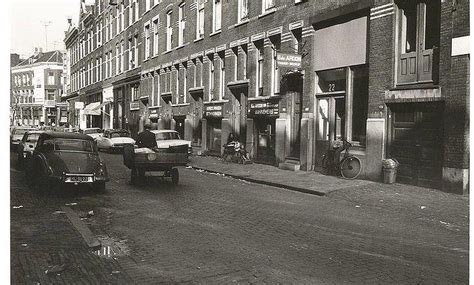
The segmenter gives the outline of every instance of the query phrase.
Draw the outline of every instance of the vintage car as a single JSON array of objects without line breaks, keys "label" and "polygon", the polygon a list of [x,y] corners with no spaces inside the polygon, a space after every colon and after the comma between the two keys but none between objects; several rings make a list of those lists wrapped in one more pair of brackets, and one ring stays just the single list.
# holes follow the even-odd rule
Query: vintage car
[{"label": "vintage car", "polygon": [[130,137],[130,132],[126,130],[116,129],[110,129],[104,131],[103,135],[96,139],[98,150],[105,150],[110,152],[118,150],[123,151],[124,146],[129,145],[135,145],[135,140]]},{"label": "vintage car", "polygon": [[11,147],[13,151],[16,151],[18,146],[24,135],[27,131],[32,131],[36,129],[32,127],[16,127],[12,129],[10,137],[10,141]]},{"label": "vintage car", "polygon": [[24,135],[17,148],[18,162],[18,166],[23,167],[25,163],[25,162],[32,154],[35,147],[40,134],[44,132],[45,131],[27,131]]},{"label": "vintage car", "polygon": [[151,130],[155,135],[156,136],[157,144],[158,148],[168,148],[171,146],[188,145],[188,154],[192,154],[192,149],[191,142],[186,140],[181,139],[179,134],[177,131],[173,130]]},{"label": "vintage car", "polygon": [[102,136],[102,130],[99,128],[84,128],[86,129],[81,129],[79,132],[83,134],[87,135],[93,138],[93,139],[97,139],[98,137]]},{"label": "vintage car", "polygon": [[90,185],[94,190],[101,191],[105,191],[105,184],[109,179],[106,166],[99,156],[96,144],[93,138],[83,134],[47,131],[39,135],[38,141],[33,153],[26,166],[26,173],[32,186],[41,189],[39,190],[54,189],[69,184],[77,185],[82,184]]}]

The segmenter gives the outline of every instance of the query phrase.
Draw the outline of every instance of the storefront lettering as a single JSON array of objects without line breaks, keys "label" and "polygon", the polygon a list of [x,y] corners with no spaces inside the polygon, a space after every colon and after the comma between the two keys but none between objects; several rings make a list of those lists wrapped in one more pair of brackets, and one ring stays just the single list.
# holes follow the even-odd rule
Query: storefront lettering
[{"label": "storefront lettering", "polygon": [[261,102],[257,103],[251,103],[250,106],[249,111],[250,115],[256,115],[254,116],[261,115],[269,115],[274,116],[279,114],[279,112],[278,103],[268,102]]}]

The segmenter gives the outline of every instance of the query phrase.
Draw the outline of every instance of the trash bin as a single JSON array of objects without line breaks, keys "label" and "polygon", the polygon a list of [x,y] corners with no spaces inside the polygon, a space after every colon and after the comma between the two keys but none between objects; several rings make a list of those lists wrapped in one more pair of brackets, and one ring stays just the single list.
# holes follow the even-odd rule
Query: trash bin
[{"label": "trash bin", "polygon": [[382,161],[383,171],[383,179],[384,183],[388,184],[392,184],[396,182],[397,171],[399,164],[397,160],[395,159],[386,159]]}]

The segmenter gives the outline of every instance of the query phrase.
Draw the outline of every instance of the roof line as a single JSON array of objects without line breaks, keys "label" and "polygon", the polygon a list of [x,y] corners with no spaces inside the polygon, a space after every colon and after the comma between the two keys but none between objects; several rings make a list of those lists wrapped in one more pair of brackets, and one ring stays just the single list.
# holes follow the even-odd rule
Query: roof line
[{"label": "roof line", "polygon": [[48,59],[48,60],[45,61],[48,62],[49,62],[53,56],[58,52],[56,50]]}]

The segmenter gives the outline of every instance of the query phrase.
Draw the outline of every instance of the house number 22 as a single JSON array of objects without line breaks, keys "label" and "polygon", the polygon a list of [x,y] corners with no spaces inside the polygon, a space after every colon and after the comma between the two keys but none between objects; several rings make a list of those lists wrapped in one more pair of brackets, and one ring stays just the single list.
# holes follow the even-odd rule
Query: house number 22
[{"label": "house number 22", "polygon": [[334,92],[335,90],[335,84],[331,83],[332,84],[328,84],[328,92]]}]

